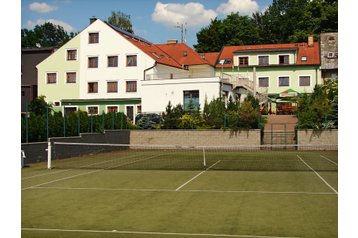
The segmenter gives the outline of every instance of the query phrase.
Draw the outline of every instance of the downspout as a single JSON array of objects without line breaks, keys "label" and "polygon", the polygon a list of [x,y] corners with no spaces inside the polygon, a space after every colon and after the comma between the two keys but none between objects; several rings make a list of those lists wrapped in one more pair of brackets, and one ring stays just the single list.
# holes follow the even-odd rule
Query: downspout
[{"label": "downspout", "polygon": [[155,61],[154,65],[144,70],[143,80],[146,80],[146,72],[152,69],[157,66],[157,61]]}]

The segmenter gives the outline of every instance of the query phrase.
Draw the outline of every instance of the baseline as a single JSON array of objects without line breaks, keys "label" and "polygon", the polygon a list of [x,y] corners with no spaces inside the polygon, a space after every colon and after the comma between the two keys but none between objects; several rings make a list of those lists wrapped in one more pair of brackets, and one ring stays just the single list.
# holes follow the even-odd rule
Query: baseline
[{"label": "baseline", "polygon": [[142,188],[144,189],[138,188],[131,189],[129,188],[102,188],[94,187],[90,188],[80,187],[51,187],[47,186],[43,187],[38,186],[40,187],[35,187],[32,189],[52,189],[57,190],[55,189],[62,190],[83,190],[106,191],[117,191],[140,192],[181,192],[186,193],[184,192],[191,193],[189,192],[196,193],[246,193],[269,194],[295,194],[300,195],[298,194],[311,195],[336,195],[336,193],[330,192],[312,192],[292,191],[260,191],[250,190],[252,191],[246,190],[248,191],[242,190],[199,190],[201,189],[189,190],[191,189],[183,190],[183,189],[178,191],[171,189],[148,189]]},{"label": "baseline", "polygon": [[148,235],[157,235],[178,236],[197,236],[218,237],[226,237],[247,238],[299,238],[297,237],[293,237],[271,236],[249,235],[241,235],[237,234],[232,235],[228,234],[222,234],[200,233],[189,233],[169,232],[165,232],[143,231],[131,231],[111,230],[113,231],[105,230],[86,230],[78,229],[80,230],[72,229],[63,229],[41,228],[21,228],[21,230],[28,231],[37,231],[58,232],[66,232],[87,233],[98,233],[127,234]]},{"label": "baseline", "polygon": [[298,155],[296,156],[310,169],[321,179],[324,183],[338,195],[338,193],[324,178],[310,166]]}]

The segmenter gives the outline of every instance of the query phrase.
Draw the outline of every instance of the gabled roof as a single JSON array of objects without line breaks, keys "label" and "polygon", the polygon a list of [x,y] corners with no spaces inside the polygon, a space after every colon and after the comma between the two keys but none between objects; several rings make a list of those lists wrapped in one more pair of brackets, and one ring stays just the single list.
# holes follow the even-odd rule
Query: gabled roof
[{"label": "gabled roof", "polygon": [[105,21],[106,24],[134,45],[140,49],[149,56],[159,63],[162,64],[178,68],[182,68],[182,65],[180,64],[169,55],[161,49],[156,45],[140,37],[125,31],[106,22]]},{"label": "gabled roof", "polygon": [[[224,68],[228,68],[233,66],[233,58],[234,54],[241,54],[247,52],[247,53],[254,52],[261,53],[276,51],[297,51],[297,60],[296,65],[319,65],[320,61],[319,44],[316,42],[314,42],[313,46],[310,46],[306,43],[299,43],[277,44],[250,45],[234,46],[224,46],[221,51],[217,59],[217,63],[221,60],[225,60],[229,59],[231,63],[227,63],[223,65]],[[301,58],[302,56],[306,56],[307,60],[302,62]],[[219,64],[216,64],[216,67],[220,68],[223,67]]]}]

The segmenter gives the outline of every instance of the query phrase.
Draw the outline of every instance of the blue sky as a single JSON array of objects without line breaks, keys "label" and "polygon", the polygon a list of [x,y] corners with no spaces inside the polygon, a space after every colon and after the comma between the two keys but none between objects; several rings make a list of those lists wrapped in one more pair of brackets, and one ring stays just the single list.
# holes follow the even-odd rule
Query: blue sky
[{"label": "blue sky", "polygon": [[232,11],[238,11],[242,14],[250,14],[254,11],[261,11],[272,4],[272,0],[159,0],[58,0],[21,0],[21,28],[32,29],[36,24],[40,25],[47,21],[63,26],[69,32],[71,31],[78,32],[82,30],[88,25],[90,17],[94,16],[103,20],[107,20],[112,11],[121,11],[131,16],[131,20],[135,34],[136,34],[154,43],[163,43],[170,39],[181,39],[180,29],[175,27],[178,23],[187,23],[186,43],[190,46],[196,43],[196,34],[202,27],[206,26],[210,23],[210,19],[216,17],[223,18]]}]

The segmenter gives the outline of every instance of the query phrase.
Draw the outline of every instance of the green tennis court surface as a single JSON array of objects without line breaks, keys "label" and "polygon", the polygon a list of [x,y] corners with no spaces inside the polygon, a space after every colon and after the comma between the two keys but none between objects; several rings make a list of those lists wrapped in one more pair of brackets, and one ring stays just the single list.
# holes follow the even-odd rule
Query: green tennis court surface
[{"label": "green tennis court surface", "polygon": [[52,170],[47,170],[45,163],[34,164],[27,168],[22,169],[22,237],[144,237],[310,237],[338,237],[338,158],[337,151],[287,151],[270,153],[270,151],[240,153],[231,151],[223,153],[206,151],[205,156],[206,168],[201,170],[202,152],[181,155],[177,152],[140,152],[126,151],[110,152],[54,161]]}]

